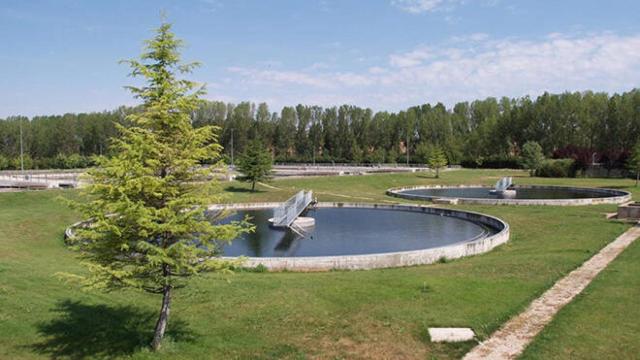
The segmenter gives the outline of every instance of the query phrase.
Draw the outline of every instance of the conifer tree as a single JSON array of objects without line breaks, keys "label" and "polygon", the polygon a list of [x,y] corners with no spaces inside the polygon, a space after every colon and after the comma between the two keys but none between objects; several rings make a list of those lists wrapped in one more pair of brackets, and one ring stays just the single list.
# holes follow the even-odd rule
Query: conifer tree
[{"label": "conifer tree", "polygon": [[429,167],[435,170],[435,177],[439,179],[439,172],[441,168],[447,166],[448,162],[443,150],[439,147],[434,149],[429,157],[428,164]]},{"label": "conifer tree", "polygon": [[238,168],[242,174],[240,180],[252,183],[252,191],[255,191],[256,182],[268,180],[271,173],[273,160],[271,155],[259,140],[254,140],[249,145],[246,151],[240,156],[238,163]]},{"label": "conifer tree", "polygon": [[204,88],[191,81],[178,78],[180,74],[189,73],[198,63],[182,64],[180,56],[181,41],[172,33],[170,24],[162,22],[153,39],[146,41],[144,51],[139,59],[125,61],[132,69],[131,76],[143,78],[145,84],[140,87],[127,87],[142,103],[140,110],[129,115],[127,119],[131,125],[127,127],[118,126],[119,136],[113,139],[111,146],[112,156],[97,158],[97,167],[89,171],[91,185],[87,188],[89,202],[73,203],[92,224],[80,230],[71,241],[89,269],[89,276],[68,275],[80,280],[87,287],[109,291],[133,287],[163,297],[152,343],[153,350],[159,349],[168,323],[173,290],[187,285],[189,278],[202,272],[213,271],[225,272],[238,263],[219,258],[221,241],[230,241],[248,229],[245,224],[216,225],[205,213],[207,205],[221,201],[221,191],[212,179],[214,167],[201,167],[200,162],[220,158],[221,147],[217,140],[217,127],[206,126],[194,129],[190,117],[200,104]]}]

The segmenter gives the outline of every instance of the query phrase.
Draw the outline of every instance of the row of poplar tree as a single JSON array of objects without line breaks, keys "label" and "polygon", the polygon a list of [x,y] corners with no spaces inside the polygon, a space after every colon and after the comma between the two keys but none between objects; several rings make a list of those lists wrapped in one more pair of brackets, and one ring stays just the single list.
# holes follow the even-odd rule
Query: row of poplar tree
[{"label": "row of poplar tree", "polygon": [[[206,102],[191,115],[194,126],[215,125],[220,126],[219,135],[226,157],[241,154],[252,140],[258,139],[271,150],[277,162],[393,163],[398,162],[425,163],[436,148],[444,150],[449,163],[475,167],[519,167],[522,147],[529,140],[540,144],[546,157],[572,158],[580,164],[600,162],[611,168],[623,166],[629,153],[640,137],[640,90],[635,89],[621,94],[596,93],[592,92],[552,94],[546,93],[536,98],[495,98],[459,103],[448,109],[443,104],[415,106],[399,112],[374,112],[369,109],[348,105],[327,108],[301,105],[283,108],[280,112],[272,112],[266,103],[249,103],[231,104],[215,101]],[[15,116],[0,121],[0,169],[19,169],[20,139],[22,134],[25,168],[73,168],[91,166],[91,155],[108,154],[110,137],[117,136],[116,123],[126,124],[125,117],[137,108],[121,107],[113,111],[27,118]]]}]

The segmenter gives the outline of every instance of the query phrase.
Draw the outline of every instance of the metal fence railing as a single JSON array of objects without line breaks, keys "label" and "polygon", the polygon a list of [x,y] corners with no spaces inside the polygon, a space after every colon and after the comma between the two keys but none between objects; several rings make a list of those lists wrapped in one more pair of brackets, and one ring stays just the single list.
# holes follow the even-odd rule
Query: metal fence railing
[{"label": "metal fence railing", "polygon": [[312,191],[306,191],[302,190],[289,199],[280,206],[274,209],[273,218],[273,225],[277,227],[289,227],[293,222],[306,208],[313,201],[313,195]]},{"label": "metal fence railing", "polygon": [[495,187],[495,191],[498,192],[502,192],[508,189],[512,184],[512,177],[503,177],[496,183]]}]

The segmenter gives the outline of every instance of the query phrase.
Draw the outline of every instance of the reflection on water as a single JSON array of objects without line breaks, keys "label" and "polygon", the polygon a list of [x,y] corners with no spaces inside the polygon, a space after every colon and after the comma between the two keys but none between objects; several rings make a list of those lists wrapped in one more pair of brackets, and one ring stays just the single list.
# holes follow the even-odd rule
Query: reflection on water
[{"label": "reflection on water", "polygon": [[272,210],[247,210],[239,211],[228,217],[223,222],[243,219],[247,215],[251,216],[251,221],[256,227],[255,233],[243,235],[229,244],[224,245],[223,250],[226,256],[278,257],[348,255],[393,252],[432,248],[468,240],[482,235],[487,229],[480,225],[469,221],[450,217],[408,211],[348,208],[322,208],[307,211],[306,215],[315,218],[316,226],[302,236],[288,229],[276,229],[269,226],[268,220],[272,215]]},{"label": "reflection on water", "polygon": [[421,189],[407,190],[400,192],[405,194],[432,197],[476,198],[485,199],[499,199],[503,198],[518,199],[570,199],[593,198],[608,197],[610,195],[585,189],[583,190],[541,188],[543,189],[525,188],[516,188],[516,192],[515,196],[503,196],[500,194],[489,194],[491,188],[485,187],[473,187],[469,188],[453,188],[431,189]]}]

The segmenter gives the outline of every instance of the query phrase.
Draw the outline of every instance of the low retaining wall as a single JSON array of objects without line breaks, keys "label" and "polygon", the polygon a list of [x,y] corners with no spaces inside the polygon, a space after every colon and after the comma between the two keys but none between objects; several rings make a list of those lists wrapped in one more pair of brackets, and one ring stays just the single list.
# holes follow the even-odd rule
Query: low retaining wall
[{"label": "low retaining wall", "polygon": [[573,206],[603,204],[618,204],[630,201],[632,197],[630,193],[625,191],[612,189],[592,188],[553,186],[547,186],[525,185],[515,186],[515,189],[558,189],[580,191],[589,191],[607,195],[607,197],[595,198],[565,199],[513,199],[469,198],[445,196],[438,196],[420,195],[404,193],[401,191],[427,189],[442,189],[473,188],[482,187],[490,189],[487,185],[460,185],[456,186],[416,186],[393,188],[387,190],[387,195],[406,199],[417,200],[424,200],[433,201],[437,199],[457,199],[459,204],[509,205],[540,205]]},{"label": "low retaining wall", "polygon": [[630,202],[619,206],[617,210],[617,219],[625,219],[640,220],[640,204],[635,202]]},{"label": "low retaining wall", "polygon": [[[244,266],[248,268],[254,268],[261,265],[272,271],[318,271],[341,270],[359,270],[398,267],[429,264],[434,263],[442,259],[455,259],[487,252],[509,240],[510,233],[509,224],[495,217],[473,212],[423,206],[402,204],[394,205],[357,203],[323,202],[315,205],[320,208],[337,207],[379,209],[419,212],[454,217],[479,223],[496,230],[495,234],[469,241],[465,241],[441,247],[419,250],[373,254],[334,256],[304,257],[246,257]],[[251,203],[216,205],[209,206],[209,210],[240,209],[255,209],[274,208],[282,204],[275,202],[268,203]],[[86,223],[79,222],[66,229],[64,237],[69,238],[74,236],[73,229]],[[231,257],[225,259],[237,259]]]},{"label": "low retaining wall", "polygon": [[[446,246],[420,250],[373,254],[334,256],[304,257],[250,257],[246,258],[245,266],[251,268],[261,265],[272,271],[326,271],[339,269],[344,270],[359,270],[398,267],[429,264],[434,263],[442,259],[454,259],[487,252],[508,241],[510,235],[509,224],[497,218],[479,213],[414,205],[399,205],[329,202],[325,202],[315,205],[320,208],[335,207],[381,209],[410,211],[454,217],[476,222],[497,230],[495,234],[475,240],[462,242]],[[250,204],[233,204],[224,207],[230,209],[245,209],[268,208],[276,207],[280,203],[254,203]],[[210,209],[221,209],[221,206],[211,206]]]}]

